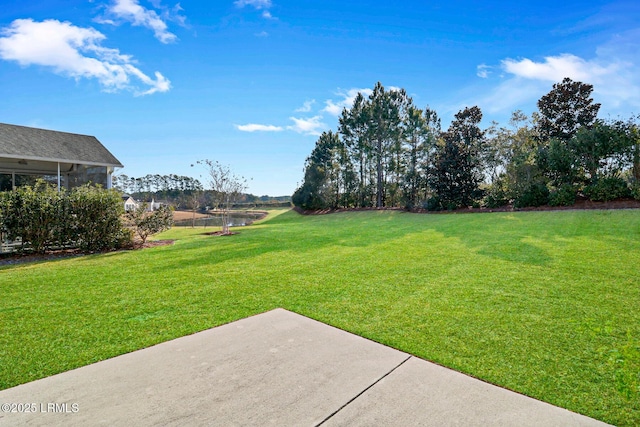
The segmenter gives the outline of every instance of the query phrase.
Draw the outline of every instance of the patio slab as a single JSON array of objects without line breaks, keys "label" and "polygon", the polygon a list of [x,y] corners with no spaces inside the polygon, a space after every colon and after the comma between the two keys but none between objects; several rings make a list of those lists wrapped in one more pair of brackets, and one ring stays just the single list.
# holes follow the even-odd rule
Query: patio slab
[{"label": "patio slab", "polygon": [[0,391],[0,404],[22,404],[21,410],[31,410],[30,414],[0,411],[0,426],[102,425],[117,426],[193,425],[222,426],[275,425],[281,426],[394,425],[530,425],[604,426],[600,422],[491,385],[283,309],[277,309],[265,313],[9,389]]},{"label": "patio slab", "polygon": [[396,425],[409,426],[518,426],[603,426],[608,425],[601,422],[487,383],[418,358],[412,357],[400,367],[384,378],[367,392],[347,406],[328,421],[324,426],[392,426]]}]

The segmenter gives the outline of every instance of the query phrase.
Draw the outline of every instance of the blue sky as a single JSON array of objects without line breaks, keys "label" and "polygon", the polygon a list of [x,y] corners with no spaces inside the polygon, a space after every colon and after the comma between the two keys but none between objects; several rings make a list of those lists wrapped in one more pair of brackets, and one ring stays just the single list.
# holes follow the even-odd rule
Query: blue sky
[{"label": "blue sky", "polygon": [[455,113],[466,106],[480,106],[487,126],[493,119],[505,126],[512,111],[520,109],[529,114],[536,109],[536,101],[565,76],[594,85],[594,100],[603,104],[600,117],[629,117],[640,112],[640,3],[634,1],[523,1],[519,2],[473,1],[364,1],[218,0],[212,1],[122,0],[4,1],[0,13],[0,122],[94,135],[126,166],[120,172],[132,176],[175,173],[204,179],[204,170],[190,166],[205,157],[229,165],[238,174],[250,179],[248,191],[257,195],[290,195],[302,179],[304,162],[322,130],[337,129],[339,112],[359,90],[370,90],[378,80],[386,87],[404,87],[418,106],[436,109],[446,127]]}]

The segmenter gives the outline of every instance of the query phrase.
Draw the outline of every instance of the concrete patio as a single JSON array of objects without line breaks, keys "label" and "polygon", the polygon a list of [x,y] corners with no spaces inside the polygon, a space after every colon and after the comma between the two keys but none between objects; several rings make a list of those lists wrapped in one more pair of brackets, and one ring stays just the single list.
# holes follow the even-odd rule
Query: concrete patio
[{"label": "concrete patio", "polygon": [[[250,426],[263,425],[286,426],[450,426],[602,426],[606,424],[489,384],[285,310],[278,309],[47,378],[0,391],[0,426],[98,425],[113,426]],[[29,404],[30,413],[7,412],[7,404]]]}]

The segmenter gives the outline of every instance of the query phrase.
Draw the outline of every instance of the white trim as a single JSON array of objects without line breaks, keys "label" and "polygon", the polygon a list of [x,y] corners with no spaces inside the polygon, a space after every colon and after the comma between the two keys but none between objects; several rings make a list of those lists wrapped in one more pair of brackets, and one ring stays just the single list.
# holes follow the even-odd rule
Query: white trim
[{"label": "white trim", "polygon": [[53,163],[57,162],[62,163],[79,164],[93,166],[102,166],[106,167],[110,166],[115,167],[125,167],[121,164],[118,164],[102,162],[95,162],[80,160],[62,159],[33,156],[16,155],[12,154],[0,153],[0,159],[4,158],[8,159],[40,161],[44,162]]},{"label": "white trim", "polygon": [[112,174],[114,170],[114,168],[108,166],[106,169],[107,177],[106,189],[111,189],[112,187]]}]

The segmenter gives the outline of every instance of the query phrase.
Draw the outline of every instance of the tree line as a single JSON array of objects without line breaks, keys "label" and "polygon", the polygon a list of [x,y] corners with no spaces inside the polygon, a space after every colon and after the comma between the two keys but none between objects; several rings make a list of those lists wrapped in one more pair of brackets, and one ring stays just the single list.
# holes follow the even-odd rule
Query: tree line
[{"label": "tree line", "polygon": [[186,176],[181,176],[174,174],[165,175],[153,174],[148,174],[142,177],[130,177],[124,173],[113,177],[113,186],[126,193],[132,194],[157,193],[166,197],[181,192],[201,191],[203,187],[199,180]]},{"label": "tree line", "polygon": [[[187,176],[172,174],[165,175],[155,174],[148,174],[142,177],[135,177],[124,174],[113,175],[113,187],[121,192],[131,195],[134,199],[148,201],[152,199],[164,201],[178,209],[201,210],[208,208],[214,208],[219,205],[220,191],[213,185],[206,190],[200,180]],[[258,196],[251,194],[241,193],[236,195],[233,206],[238,205],[243,206],[247,205],[262,206],[290,206],[291,196]],[[202,161],[197,164],[206,162]]]},{"label": "tree line", "polygon": [[494,122],[487,128],[481,129],[482,111],[476,106],[465,108],[457,113],[447,130],[442,130],[440,117],[434,109],[416,107],[404,89],[386,90],[378,81],[369,97],[358,94],[350,108],[344,108],[339,119],[338,132],[327,131],[320,136],[305,163],[303,183],[292,196],[293,203],[304,209],[379,207],[405,207],[411,209],[450,210],[465,207],[496,207],[511,204],[515,207],[550,205],[572,205],[579,196],[594,200],[608,200],[633,196],[640,199],[640,128],[638,118],[605,120],[597,118],[600,107],[591,97],[594,86],[566,78],[537,101],[538,111],[529,116],[519,111],[514,112],[507,128]]}]

